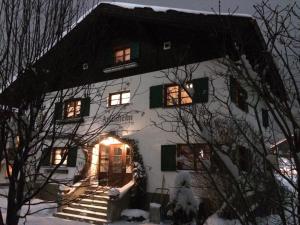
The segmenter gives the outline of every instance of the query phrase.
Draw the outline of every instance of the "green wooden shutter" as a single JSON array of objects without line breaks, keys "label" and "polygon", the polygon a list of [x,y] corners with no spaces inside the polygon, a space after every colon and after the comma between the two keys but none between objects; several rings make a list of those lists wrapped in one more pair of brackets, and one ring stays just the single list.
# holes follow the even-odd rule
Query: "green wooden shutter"
[{"label": "green wooden shutter", "polygon": [[150,87],[150,108],[156,108],[163,107],[163,100],[164,96],[163,94],[164,90],[164,86],[162,85],[157,85],[159,86],[154,86]]},{"label": "green wooden shutter", "polygon": [[193,99],[194,103],[203,103],[208,102],[209,89],[208,78],[209,77],[204,77],[206,78],[195,79],[192,81],[194,88],[194,92]]},{"label": "green wooden shutter", "polygon": [[161,148],[161,170],[164,171],[176,171],[176,145],[162,145]]},{"label": "green wooden shutter", "polygon": [[81,111],[81,116],[89,116],[90,112],[90,103],[91,101],[90,97],[86,97],[88,98],[83,98],[81,101],[81,108],[82,106]]},{"label": "green wooden shutter", "polygon": [[269,127],[269,119],[268,110],[264,109],[262,109],[262,121],[263,125],[265,128]]},{"label": "green wooden shutter", "polygon": [[103,55],[104,53],[104,65],[105,67],[109,67],[115,64],[114,53],[113,49],[110,47],[106,47],[108,48],[105,48]]},{"label": "green wooden shutter", "polygon": [[67,164],[68,167],[76,167],[77,155],[77,147],[72,147],[68,149]]},{"label": "green wooden shutter", "polygon": [[230,78],[230,98],[232,102],[237,103],[236,100],[237,100],[236,95],[237,97],[237,82],[235,78],[231,77]]},{"label": "green wooden shutter", "polygon": [[63,115],[63,104],[62,102],[58,102],[56,103],[55,104],[54,115],[54,119],[57,120],[61,120]]},{"label": "green wooden shutter", "polygon": [[133,61],[139,58],[139,43],[137,42],[133,42],[130,47],[131,49],[131,60]]},{"label": "green wooden shutter", "polygon": [[51,148],[46,148],[42,150],[42,154],[40,159],[41,161],[41,166],[50,166],[51,164],[50,159],[51,161],[51,155],[52,151]]}]

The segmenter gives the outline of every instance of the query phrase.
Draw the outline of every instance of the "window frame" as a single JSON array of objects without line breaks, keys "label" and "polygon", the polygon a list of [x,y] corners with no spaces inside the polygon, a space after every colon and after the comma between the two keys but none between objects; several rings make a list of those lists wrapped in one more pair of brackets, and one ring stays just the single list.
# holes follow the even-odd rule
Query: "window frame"
[{"label": "window frame", "polygon": [[[236,78],[232,77],[231,78],[231,82],[233,82],[234,83],[229,85],[233,85],[233,87],[235,90],[235,95],[231,97],[232,102],[240,109],[245,112],[248,113],[247,93],[247,91],[242,87],[240,83]],[[242,97],[244,91],[245,95],[246,93],[246,97]]]},{"label": "window frame", "polygon": [[[61,160],[64,155],[64,154],[68,154],[68,150],[69,152],[68,148],[64,147],[55,147],[53,148],[52,149],[51,154],[51,158],[50,162],[51,166],[55,166],[59,164],[61,161]],[[55,163],[56,159],[55,157],[56,155],[56,151],[57,151],[60,150],[61,152],[60,154],[61,158],[59,162],[59,163]],[[68,155],[67,155],[65,159],[61,164],[60,166],[64,166],[67,167],[68,165]]]},{"label": "window frame", "polygon": [[[63,119],[66,120],[70,120],[80,118],[82,117],[82,105],[83,101],[82,100],[84,99],[80,98],[73,98],[69,99],[65,101],[64,102],[63,106],[64,110]],[[79,102],[80,100],[80,107],[79,114],[76,114],[76,106],[77,105],[73,106],[74,108],[73,116],[69,117],[67,116],[68,114],[68,104],[72,103]]]},{"label": "window frame", "polygon": [[[174,83],[172,84],[168,84],[164,86],[164,106],[167,107],[185,106],[193,104],[193,99],[190,95],[180,84]],[[178,103],[174,104],[168,105],[168,98],[169,96],[168,89],[172,87],[178,87]],[[182,103],[182,99],[187,98],[189,97],[190,98],[191,102],[187,103]],[[183,97],[181,96],[182,92],[183,90],[187,95],[188,97]],[[185,84],[187,85],[192,84],[192,82],[188,83]]]},{"label": "window frame", "polygon": [[[120,65],[124,64],[129,63],[132,61],[132,48],[130,46],[126,45],[124,46],[120,46],[113,49],[113,65]],[[122,55],[122,61],[117,61],[117,52],[120,52],[121,50],[123,54]],[[126,60],[126,50],[129,49],[129,58],[130,59]]]},{"label": "window frame", "polygon": [[[126,105],[130,104],[130,90],[125,90],[127,91],[122,91],[111,93],[109,93],[108,100],[108,107],[113,107],[122,105]],[[120,95],[119,102],[119,104],[115,104],[113,105],[111,104],[112,100],[112,96],[114,95],[118,95],[118,94]],[[126,103],[122,103],[122,95],[126,93],[129,93],[129,101]]]},{"label": "window frame", "polygon": [[[196,171],[200,171],[204,170],[200,162],[200,160],[205,161],[211,161],[212,157],[212,154],[211,149],[210,149],[208,144],[204,143],[199,143],[195,144],[177,144],[176,159],[176,170],[183,170]],[[198,149],[203,151],[203,156],[197,160],[196,164],[200,166],[196,168],[195,169],[194,161],[191,162],[192,166],[192,168],[183,168],[184,165],[180,165],[180,163],[179,159],[181,156],[180,152],[182,147],[186,147],[187,148],[191,151],[190,154],[193,154],[192,149],[190,148],[191,146],[194,148],[200,148]],[[209,151],[209,152],[205,149],[203,148],[207,148]],[[198,153],[198,155],[200,154],[200,150]],[[193,155],[191,156],[194,157]]]}]

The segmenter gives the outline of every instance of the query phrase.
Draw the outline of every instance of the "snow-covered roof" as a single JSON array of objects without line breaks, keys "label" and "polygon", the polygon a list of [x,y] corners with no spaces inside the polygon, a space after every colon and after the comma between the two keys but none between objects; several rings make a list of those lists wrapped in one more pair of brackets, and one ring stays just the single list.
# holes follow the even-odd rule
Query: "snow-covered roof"
[{"label": "snow-covered roof", "polygon": [[212,15],[230,15],[235,16],[252,18],[252,16],[248,14],[222,13],[219,14],[215,12],[211,11],[203,11],[187,9],[179,8],[165,7],[161,6],[147,5],[137,4],[121,2],[107,2],[103,1],[105,2],[101,2],[97,5],[102,4],[108,4],[118,6],[124,8],[130,9],[143,8],[151,8],[153,11],[158,12],[166,12],[171,10],[174,11],[192,14]]}]

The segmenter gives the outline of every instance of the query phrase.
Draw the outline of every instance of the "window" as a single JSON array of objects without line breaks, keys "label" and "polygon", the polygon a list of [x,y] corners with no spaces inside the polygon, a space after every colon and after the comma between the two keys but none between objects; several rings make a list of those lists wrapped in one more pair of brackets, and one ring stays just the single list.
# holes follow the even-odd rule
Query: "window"
[{"label": "window", "polygon": [[9,178],[12,174],[13,167],[12,164],[8,164],[8,170],[5,171],[5,178]]},{"label": "window", "polygon": [[79,99],[73,99],[75,100],[70,100],[65,102],[65,118],[75,118],[80,117],[81,113],[81,100]]},{"label": "window", "polygon": [[194,144],[190,145],[183,144],[179,145],[178,144],[177,155],[177,169],[182,170],[201,170],[203,167],[200,161],[201,160],[210,160],[210,150],[207,144]]},{"label": "window", "polygon": [[248,112],[248,105],[246,101],[247,101],[247,91],[243,88],[241,86],[239,82],[235,78],[231,77],[230,80],[230,95],[231,101],[235,103],[240,109],[246,112]]},{"label": "window", "polygon": [[[54,148],[52,152],[52,165],[56,165],[60,163],[62,159],[65,155],[66,154],[67,154],[67,149],[65,148]],[[67,160],[68,156],[66,156],[65,160],[63,161],[61,165],[67,165]]]},{"label": "window", "polygon": [[[166,86],[166,98],[165,103],[166,101],[166,106],[183,105],[190,104],[192,103],[192,99],[190,95],[186,91],[184,88],[178,85],[168,85],[170,86]],[[192,84],[187,84],[186,88],[192,88]]]},{"label": "window", "polygon": [[264,109],[262,109],[262,121],[263,125],[265,128],[269,127],[269,115],[268,110]]},{"label": "window", "polygon": [[250,150],[242,146],[238,146],[238,163],[237,161],[240,171],[246,172],[250,172],[251,168],[251,157]]},{"label": "window", "polygon": [[[169,106],[179,105],[183,105],[195,103],[204,103],[208,102],[209,88],[209,82],[208,77],[202,77],[204,78],[193,79],[190,83],[186,84],[186,88],[183,88],[178,85],[174,84],[166,85],[159,85],[150,87],[150,101],[149,108],[157,108]],[[191,90],[187,92],[186,90]],[[189,92],[191,95],[190,97]]]},{"label": "window", "polygon": [[116,50],[114,54],[115,58],[115,64],[120,64],[128,62],[131,60],[131,48],[124,48],[122,49]]},{"label": "window", "polygon": [[121,92],[113,93],[109,94],[108,105],[109,106],[123,105],[126,104],[130,103],[130,92],[128,91],[123,91],[125,92]]},{"label": "window", "polygon": [[206,144],[193,144],[189,145],[183,144],[177,145],[161,145],[161,171],[176,171],[176,169],[181,170],[202,170],[203,168],[201,161],[206,161],[210,160],[211,156],[211,152],[209,146]]},{"label": "window", "polygon": [[87,98],[83,98],[71,99],[68,100],[63,102],[59,102],[55,103],[54,115],[54,119],[59,121],[62,122],[73,122],[78,121],[72,119],[79,118],[86,116],[89,116],[90,110],[90,99],[88,96]]}]

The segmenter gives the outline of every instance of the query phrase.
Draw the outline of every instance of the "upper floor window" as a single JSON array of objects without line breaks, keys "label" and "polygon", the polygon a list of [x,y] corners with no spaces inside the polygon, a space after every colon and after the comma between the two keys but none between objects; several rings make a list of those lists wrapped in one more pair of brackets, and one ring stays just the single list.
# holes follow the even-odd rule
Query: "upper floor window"
[{"label": "upper floor window", "polygon": [[[52,152],[52,165],[57,165],[61,162],[63,158],[67,153],[67,148],[54,148]],[[67,165],[67,158],[69,156],[66,156],[66,158],[64,160],[61,165]]]},{"label": "upper floor window", "polygon": [[208,102],[209,92],[209,81],[207,76],[202,78],[194,79],[183,87],[177,84],[159,85],[150,87],[150,108],[157,108],[169,106],[179,105],[185,105],[195,103],[204,103]]},{"label": "upper floor window", "polygon": [[125,91],[121,92],[113,93],[109,94],[108,105],[109,106],[121,105],[130,103],[130,91]]},{"label": "upper floor window", "polygon": [[73,100],[73,99],[65,102],[65,118],[75,118],[80,117],[81,113],[81,100],[79,99],[75,99]]},{"label": "upper floor window", "polygon": [[247,91],[243,88],[242,88],[240,83],[235,78],[231,77],[230,80],[230,95],[231,101],[235,103],[240,109],[246,112],[248,112],[248,107],[247,100],[248,96]]},{"label": "upper floor window", "polygon": [[[173,85],[166,86],[166,100],[165,98],[166,106],[182,105],[189,104],[193,103],[192,102],[192,99],[188,92],[182,87],[179,85],[175,85],[177,84]],[[192,87],[192,84],[187,84],[187,88]]]},{"label": "upper floor window", "polygon": [[115,64],[119,64],[123,63],[128,62],[131,60],[131,48],[122,48],[124,49],[119,49],[115,51],[114,56],[115,54]]},{"label": "upper floor window", "polygon": [[54,116],[55,119],[61,121],[67,121],[71,122],[76,120],[84,116],[89,116],[90,110],[90,98],[88,97],[86,98],[76,98],[67,100],[63,102],[59,102],[55,103]]}]

